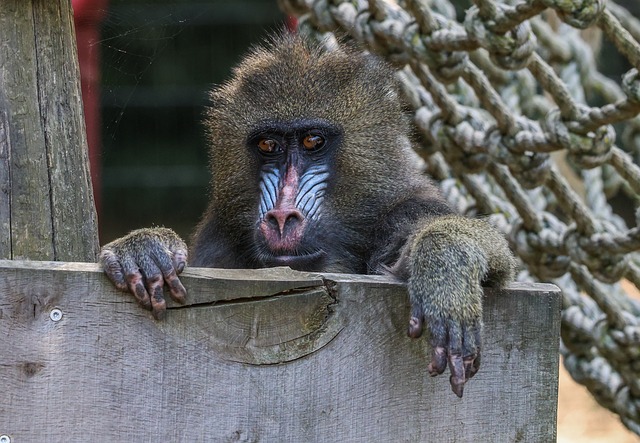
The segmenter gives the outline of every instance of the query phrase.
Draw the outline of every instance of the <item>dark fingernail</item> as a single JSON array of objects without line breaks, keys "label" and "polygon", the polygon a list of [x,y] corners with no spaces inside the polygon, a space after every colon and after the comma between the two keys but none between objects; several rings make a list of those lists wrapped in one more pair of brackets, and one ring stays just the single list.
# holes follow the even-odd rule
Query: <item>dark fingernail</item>
[{"label": "dark fingernail", "polygon": [[164,319],[165,318],[166,310],[164,309],[160,309],[158,310],[153,310],[153,315],[156,320],[160,321]]},{"label": "dark fingernail", "polygon": [[452,375],[450,378],[450,383],[452,391],[460,398],[462,398],[464,389],[464,381],[458,379]]},{"label": "dark fingernail", "polygon": [[420,320],[416,317],[411,317],[409,323],[409,325],[407,333],[409,337],[414,338],[419,338],[422,334],[423,329],[422,326],[422,321]]},{"label": "dark fingernail", "polygon": [[428,366],[428,370],[431,376],[436,376],[443,373],[447,366],[447,353],[443,347],[436,346],[432,352],[432,356],[430,364]]}]

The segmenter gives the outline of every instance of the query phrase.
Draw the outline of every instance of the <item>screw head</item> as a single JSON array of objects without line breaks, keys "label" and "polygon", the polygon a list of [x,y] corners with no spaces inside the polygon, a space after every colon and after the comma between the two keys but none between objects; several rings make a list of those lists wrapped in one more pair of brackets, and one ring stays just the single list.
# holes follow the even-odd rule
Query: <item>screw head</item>
[{"label": "screw head", "polygon": [[[55,308],[51,310],[50,315],[50,319],[55,322],[57,322],[61,320],[63,316],[63,315],[62,311],[58,308]],[[6,443],[4,442],[0,440],[0,443]]]},{"label": "screw head", "polygon": [[10,436],[6,435],[0,435],[0,443],[11,443],[11,439]]}]

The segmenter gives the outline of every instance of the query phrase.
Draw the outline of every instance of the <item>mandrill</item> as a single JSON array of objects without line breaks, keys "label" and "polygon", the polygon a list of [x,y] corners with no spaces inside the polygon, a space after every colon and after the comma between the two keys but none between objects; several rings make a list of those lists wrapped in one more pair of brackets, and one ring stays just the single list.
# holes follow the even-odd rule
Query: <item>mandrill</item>
[{"label": "mandrill", "polygon": [[[296,270],[371,274],[390,273],[407,283],[411,307],[408,336],[417,338],[425,327],[432,350],[431,375],[441,374],[449,365],[453,392],[462,397],[464,384],[477,372],[480,364],[483,285],[504,286],[514,277],[515,261],[503,236],[486,222],[456,215],[431,181],[419,170],[412,152],[411,130],[401,102],[393,70],[379,58],[340,44],[330,49],[305,41],[302,37],[283,33],[265,46],[253,50],[235,69],[230,80],[213,90],[205,124],[210,146],[211,194],[208,208],[197,226],[188,255],[191,267],[244,268],[288,266]],[[99,259],[106,273],[118,288],[130,292],[159,319],[165,314],[164,286],[166,282],[173,298],[181,302],[187,294],[178,277],[187,262],[187,246],[170,228],[139,229],[104,246]]]}]

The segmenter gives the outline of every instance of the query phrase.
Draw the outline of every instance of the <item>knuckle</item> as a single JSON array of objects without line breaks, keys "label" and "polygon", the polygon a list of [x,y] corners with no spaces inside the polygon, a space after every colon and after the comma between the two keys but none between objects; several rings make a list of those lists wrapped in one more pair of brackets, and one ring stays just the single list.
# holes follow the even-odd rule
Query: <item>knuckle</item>
[{"label": "knuckle", "polygon": [[125,274],[125,278],[126,282],[130,285],[136,285],[142,282],[142,276],[140,272],[138,271],[130,271]]},{"label": "knuckle", "polygon": [[114,281],[115,288],[121,291],[128,291],[128,286],[125,282],[121,281]]},{"label": "knuckle", "polygon": [[164,303],[164,298],[162,288],[161,286],[158,286],[154,288],[152,298],[153,296],[153,301],[156,303]]},{"label": "knuckle", "polygon": [[105,263],[110,263],[117,260],[116,254],[110,249],[108,248],[103,248],[100,253],[99,258],[100,262]]},{"label": "knuckle", "polygon": [[120,261],[116,255],[112,251],[108,250],[109,251],[102,251],[99,258],[100,263],[107,274],[114,275],[121,274],[121,268]]},{"label": "knuckle", "polygon": [[188,255],[187,256],[187,251],[183,249],[178,249],[173,252],[173,259],[179,262],[185,261],[186,263],[187,259]]},{"label": "knuckle", "polygon": [[146,281],[147,279],[147,284],[151,287],[162,286],[163,282],[163,278],[162,274],[158,273],[153,273],[155,274],[147,275]]},{"label": "knuckle", "polygon": [[170,283],[178,279],[176,271],[174,268],[169,268],[163,273],[164,275],[165,280]]}]

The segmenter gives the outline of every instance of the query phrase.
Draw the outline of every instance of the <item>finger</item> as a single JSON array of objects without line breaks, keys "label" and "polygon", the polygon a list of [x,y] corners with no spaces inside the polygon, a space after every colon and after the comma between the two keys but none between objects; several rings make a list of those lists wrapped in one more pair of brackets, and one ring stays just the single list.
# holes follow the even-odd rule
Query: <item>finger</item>
[{"label": "finger", "polygon": [[[162,274],[164,280],[168,285],[172,298],[178,302],[184,303],[187,294],[184,287],[177,276],[177,273],[174,261],[168,256],[164,254],[155,254],[153,258],[155,263]],[[184,262],[181,267],[184,268]]]},{"label": "finger", "polygon": [[187,291],[186,290],[177,276],[176,271],[172,269],[168,274],[164,274],[164,278],[169,287],[170,293],[174,300],[180,303],[184,303],[187,295]]},{"label": "finger", "polygon": [[186,266],[188,257],[186,249],[176,249],[172,255],[172,259],[173,265],[178,275],[183,272]]},{"label": "finger", "polygon": [[480,363],[480,351],[481,329],[481,323],[474,323],[464,328],[463,347],[463,360],[465,371],[465,376],[466,380],[472,378],[479,369]]},{"label": "finger", "polygon": [[123,269],[115,253],[109,249],[104,249],[100,255],[100,261],[104,271],[108,277],[116,287],[118,289],[122,291],[127,291],[128,288]]},{"label": "finger", "polygon": [[432,359],[428,366],[428,371],[430,376],[434,377],[443,373],[447,366],[447,355],[445,347],[437,347],[433,348],[432,355]]},{"label": "finger", "polygon": [[153,263],[154,264],[148,263],[146,267],[143,271],[145,272],[146,287],[151,297],[150,298],[153,316],[158,320],[163,320],[166,310],[166,302],[164,298],[163,288],[164,284],[164,277],[159,267]]},{"label": "finger", "polygon": [[449,368],[451,373],[450,378],[450,382],[452,390],[458,397],[462,397],[464,386],[466,379],[465,369],[462,356],[463,340],[462,330],[458,324],[454,322],[449,322],[449,339],[448,356]]},{"label": "finger", "polygon": [[481,361],[481,356],[482,340],[481,338],[482,334],[482,330],[483,324],[480,322],[474,332],[476,338],[477,350],[477,354],[473,366],[473,371],[469,378],[470,378],[477,373],[480,367]]},{"label": "finger", "polygon": [[418,338],[422,335],[424,322],[424,314],[422,308],[418,303],[413,303],[412,310],[407,333],[409,337],[414,338]]},{"label": "finger", "polygon": [[153,292],[151,297],[152,311],[153,316],[157,320],[163,320],[165,316],[166,310],[166,302],[164,298],[163,289],[163,283],[160,279],[160,284],[154,286]]},{"label": "finger", "polygon": [[135,297],[139,303],[141,305],[147,309],[151,309],[151,303],[149,295],[145,288],[144,282],[144,278],[137,264],[130,259],[126,259],[121,262],[127,286],[129,290]]},{"label": "finger", "polygon": [[478,371],[480,367],[481,361],[481,355],[479,350],[476,356],[470,369],[470,374],[468,375],[468,379],[472,378]]},{"label": "finger", "polygon": [[465,374],[465,380],[467,381],[470,379],[478,372],[480,360],[479,355],[475,354],[474,355],[463,357],[463,362]]},{"label": "finger", "polygon": [[447,366],[447,348],[448,332],[444,320],[440,319],[429,319],[428,323],[430,335],[430,344],[432,348],[432,358],[430,363],[428,366],[428,370],[431,376],[436,376],[443,373]]},{"label": "finger", "polygon": [[465,382],[463,378],[459,378],[454,376],[455,375],[451,375],[450,378],[450,383],[452,391],[460,398],[462,398],[463,397],[464,387]]}]

